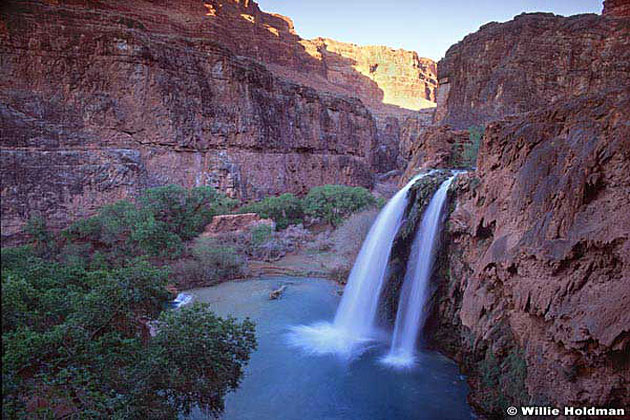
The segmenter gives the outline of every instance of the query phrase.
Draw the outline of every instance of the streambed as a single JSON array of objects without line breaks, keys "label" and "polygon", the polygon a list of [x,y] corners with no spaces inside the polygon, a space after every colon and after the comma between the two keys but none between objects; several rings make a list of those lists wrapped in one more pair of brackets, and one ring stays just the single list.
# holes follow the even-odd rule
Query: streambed
[{"label": "streambed", "polygon": [[[277,277],[225,283],[188,292],[197,300],[210,303],[213,310],[220,315],[232,315],[240,319],[248,317],[255,321],[259,347],[253,354],[240,388],[226,398],[225,420],[272,419],[302,420],[337,419],[467,419],[475,418],[466,401],[468,388],[456,365],[450,360],[435,352],[422,351],[418,356],[419,363],[414,369],[406,371],[394,370],[379,363],[379,359],[388,349],[388,343],[377,344],[355,360],[348,362],[331,355],[308,355],[289,345],[287,337],[291,326],[332,320],[340,299],[337,285],[327,280],[308,278]],[[279,300],[269,300],[269,292],[283,284],[288,285]],[[198,410],[191,415],[193,419],[208,418]]]}]

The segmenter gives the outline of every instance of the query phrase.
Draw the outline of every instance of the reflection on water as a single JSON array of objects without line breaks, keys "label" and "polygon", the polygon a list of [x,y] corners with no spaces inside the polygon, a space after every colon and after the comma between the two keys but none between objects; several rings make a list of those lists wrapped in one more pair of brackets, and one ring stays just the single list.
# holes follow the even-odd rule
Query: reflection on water
[{"label": "reflection on water", "polygon": [[[259,347],[253,355],[240,388],[227,396],[224,420],[271,419],[303,420],[326,419],[469,419],[474,417],[466,402],[467,386],[453,362],[435,352],[419,352],[417,365],[413,370],[399,371],[384,367],[377,361],[387,350],[386,343],[373,345],[357,359],[349,360],[333,355],[307,354],[288,344],[292,328],[319,320],[333,319],[339,300],[336,285],[326,280],[283,277],[227,283],[190,292],[197,300],[210,303],[214,311],[221,315],[231,314],[239,318],[249,317],[256,322]],[[279,300],[269,300],[269,292],[285,283],[287,287]],[[202,412],[194,412],[192,419],[208,418]]]}]

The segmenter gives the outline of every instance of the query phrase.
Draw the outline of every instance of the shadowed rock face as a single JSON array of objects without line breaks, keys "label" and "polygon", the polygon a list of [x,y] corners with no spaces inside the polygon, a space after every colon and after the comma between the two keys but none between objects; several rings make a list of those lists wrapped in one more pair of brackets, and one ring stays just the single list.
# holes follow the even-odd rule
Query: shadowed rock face
[{"label": "shadowed rock face", "polygon": [[603,15],[611,17],[630,17],[630,0],[605,0],[604,2]]},{"label": "shadowed rock face", "polygon": [[[630,402],[630,313],[626,310],[630,297],[630,221],[626,210],[630,204],[630,120],[626,111],[630,106],[630,96],[627,91],[611,91],[605,94],[573,99],[550,106],[545,110],[492,123],[488,126],[479,159],[479,169],[460,179],[456,206],[450,218],[448,255],[444,266],[431,333],[437,345],[447,349],[460,360],[471,375],[473,390],[471,401],[483,411],[500,412],[499,399],[492,387],[522,382],[522,388],[506,386],[504,397],[509,402],[549,404],[556,406],[600,406],[627,407]],[[527,366],[520,377],[516,372],[520,361]]]},{"label": "shadowed rock face", "polygon": [[[54,228],[64,227],[70,220],[91,214],[102,205],[134,194],[142,188],[171,183],[187,186],[212,185],[235,197],[249,199],[280,192],[305,193],[311,186],[334,183],[372,187],[375,172],[385,172],[405,165],[398,148],[404,118],[431,119],[395,105],[380,104],[384,97],[403,98],[414,89],[400,85],[380,88],[377,82],[352,69],[355,61],[325,50],[323,44],[300,39],[288,18],[261,12],[255,2],[180,0],[176,1],[92,2],[70,1],[9,2],[2,5],[0,20],[1,55],[0,104],[2,159],[2,241],[15,237],[26,218],[38,213],[51,220]],[[397,65],[417,66],[421,59],[405,52],[385,53],[363,59],[359,48],[352,53],[362,63],[384,63],[391,59]],[[435,64],[426,63],[426,79],[417,101],[433,99]],[[337,71],[349,76],[346,84],[329,76],[327,60],[335,59]]]},{"label": "shadowed rock face", "polygon": [[630,300],[630,219],[626,214],[630,203],[630,45],[630,19],[622,17],[627,2],[606,2],[604,16],[582,15],[567,18],[546,14],[525,14],[503,24],[490,23],[451,48],[438,66],[440,85],[434,126],[423,127],[416,141],[406,148],[410,154],[407,178],[420,168],[443,166],[454,144],[465,142],[466,128],[480,123],[487,125],[477,160],[478,170],[459,176],[436,284],[435,305],[425,331],[432,344],[456,358],[469,376],[471,403],[484,414],[503,418],[507,405],[524,405],[628,407],[630,398],[630,317],[627,307]]},{"label": "shadowed rock face", "polygon": [[630,30],[625,19],[602,17],[594,14],[565,17],[544,13],[521,14],[513,20],[505,23],[489,23],[450,48],[438,65],[438,76],[440,84],[436,122],[450,124],[457,128],[465,128],[509,115],[536,110],[568,97],[600,92],[609,86],[628,86],[630,82]]}]

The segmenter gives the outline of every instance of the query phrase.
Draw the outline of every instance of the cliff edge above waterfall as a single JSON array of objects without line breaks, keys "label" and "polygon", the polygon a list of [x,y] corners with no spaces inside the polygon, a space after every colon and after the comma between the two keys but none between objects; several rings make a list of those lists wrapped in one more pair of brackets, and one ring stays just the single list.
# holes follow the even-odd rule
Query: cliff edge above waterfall
[{"label": "cliff edge above waterfall", "polygon": [[446,233],[447,237],[436,277],[435,305],[425,332],[433,345],[457,359],[469,377],[471,403],[483,414],[502,418],[508,405],[593,406],[627,408],[630,404],[630,316],[625,308],[630,298],[630,221],[625,213],[630,203],[630,66],[630,22],[623,12],[628,2],[606,2],[605,14],[564,17],[547,14],[525,14],[505,23],[489,23],[451,48],[437,66],[440,81],[435,126],[427,127],[413,143],[405,179],[422,167],[447,167],[460,146],[470,142],[471,128],[483,128],[475,169],[460,177]]}]

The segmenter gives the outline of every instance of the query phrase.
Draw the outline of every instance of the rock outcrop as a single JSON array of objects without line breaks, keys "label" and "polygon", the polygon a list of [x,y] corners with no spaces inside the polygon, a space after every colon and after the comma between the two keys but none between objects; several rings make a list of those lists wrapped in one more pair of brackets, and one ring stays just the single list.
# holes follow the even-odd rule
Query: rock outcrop
[{"label": "rock outcrop", "polygon": [[610,86],[630,86],[630,35],[626,19],[590,14],[564,17],[546,13],[526,13],[506,23],[489,23],[450,48],[438,65],[438,78],[440,85],[437,100],[436,122],[450,124],[455,128],[463,128],[484,123],[509,115],[536,110],[566,98],[600,92]]},{"label": "rock outcrop", "polygon": [[403,179],[422,168],[441,167],[466,139],[466,127],[486,125],[475,170],[463,175],[453,186],[456,190],[436,280],[435,304],[425,332],[431,343],[459,361],[471,384],[470,402],[480,413],[501,419],[509,405],[629,407],[630,395],[630,316],[626,308],[630,298],[630,220],[625,211],[630,205],[630,53],[630,20],[623,17],[626,2],[606,1],[604,16],[590,15],[563,17],[546,14],[524,14],[507,23],[489,23],[451,48],[438,66],[439,82],[434,126],[424,127],[420,136],[410,147],[409,165]]},{"label": "rock outcrop", "polygon": [[626,90],[568,100],[528,115],[492,123],[488,126],[479,159],[479,169],[460,180],[456,207],[450,218],[448,255],[444,263],[435,314],[430,329],[436,343],[460,360],[470,375],[473,388],[470,400],[484,412],[503,413],[506,404],[532,403],[536,405],[628,407],[630,402],[630,314],[626,308],[630,298],[630,221],[625,211],[630,205],[630,121],[626,110],[630,108],[630,96]]},{"label": "rock outcrop", "polygon": [[200,236],[201,237],[213,237],[228,233],[241,233],[260,226],[266,226],[273,230],[275,229],[275,223],[270,219],[261,218],[255,213],[244,213],[242,214],[236,214],[218,215],[214,216],[211,222],[206,226]]},{"label": "rock outcrop", "polygon": [[[0,23],[1,60],[0,103],[2,162],[2,241],[15,238],[26,219],[37,214],[49,219],[52,228],[61,228],[75,218],[89,215],[105,203],[133,195],[145,187],[174,183],[186,186],[212,185],[234,197],[249,199],[280,192],[303,193],[313,186],[334,183],[372,187],[375,174],[404,166],[398,150],[401,120],[421,114],[395,105],[418,105],[434,95],[435,65],[410,53],[386,49],[334,46],[352,57],[347,58],[327,49],[332,40],[303,41],[296,33],[289,18],[262,12],[254,1],[94,1],[59,0],[55,1],[12,1],[2,4]],[[405,80],[389,77],[396,65],[410,66]],[[366,76],[359,71],[374,62],[378,69]],[[388,97],[393,104],[378,104]]]},{"label": "rock outcrop", "polygon": [[603,15],[611,17],[630,17],[630,0],[604,0]]},{"label": "rock outcrop", "polygon": [[416,52],[382,46],[360,46],[328,39],[319,38],[311,41],[314,45],[326,67],[327,79],[335,85],[354,90],[371,109],[379,109],[383,112],[391,111],[390,105],[398,106],[405,110],[417,110],[435,107],[436,90],[437,86],[436,64],[432,59],[420,58]]}]

